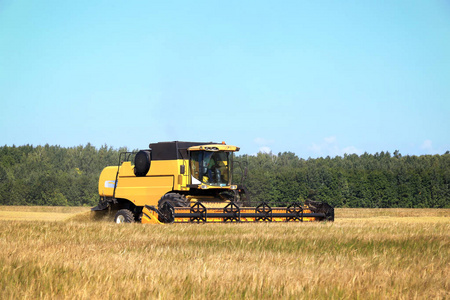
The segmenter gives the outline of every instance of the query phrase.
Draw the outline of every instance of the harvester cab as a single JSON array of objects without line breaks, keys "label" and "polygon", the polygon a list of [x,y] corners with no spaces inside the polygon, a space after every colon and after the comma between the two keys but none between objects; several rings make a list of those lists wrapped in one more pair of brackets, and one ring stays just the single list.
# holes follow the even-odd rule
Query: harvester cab
[{"label": "harvester cab", "polygon": [[150,143],[149,149],[140,151],[136,153],[127,152],[120,154],[118,167],[106,167],[102,172],[99,179],[99,188],[100,202],[92,211],[104,211],[115,212],[114,222],[170,223],[187,222],[246,222],[269,221],[305,221],[334,220],[334,209],[326,203],[317,202],[303,205],[296,203],[292,203],[287,207],[271,207],[265,202],[252,207],[244,186],[233,184],[233,153],[239,151],[239,147],[218,143],[175,142]]},{"label": "harvester cab", "polygon": [[233,152],[239,151],[239,148],[222,144],[220,145],[196,146],[188,148],[189,158],[189,163],[191,175],[191,185],[200,185],[200,188],[226,187],[231,188],[232,170],[232,162]]}]

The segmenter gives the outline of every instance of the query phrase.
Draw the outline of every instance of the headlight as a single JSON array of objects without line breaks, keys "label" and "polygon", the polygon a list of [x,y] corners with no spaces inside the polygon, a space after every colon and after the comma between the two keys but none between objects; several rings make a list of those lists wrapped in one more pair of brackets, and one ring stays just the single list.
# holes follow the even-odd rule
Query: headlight
[{"label": "headlight", "polygon": [[237,189],[237,185],[231,185],[231,187],[229,187],[233,190],[236,190]]},{"label": "headlight", "polygon": [[206,189],[209,187],[206,185],[201,185],[201,189]]}]

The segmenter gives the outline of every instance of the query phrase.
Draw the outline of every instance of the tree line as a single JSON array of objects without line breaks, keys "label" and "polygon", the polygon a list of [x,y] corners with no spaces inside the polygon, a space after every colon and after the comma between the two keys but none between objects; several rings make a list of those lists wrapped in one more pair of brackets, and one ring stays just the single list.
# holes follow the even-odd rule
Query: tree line
[{"label": "tree line", "polygon": [[16,147],[5,146],[0,149],[0,205],[68,205],[72,206],[93,205],[98,202],[98,178],[102,169],[108,165],[118,165],[118,152],[126,149],[117,150],[107,146],[103,146],[98,149],[91,145],[66,148],[58,146],[47,145],[43,146],[32,146],[28,145]]},{"label": "tree line", "polygon": [[259,202],[264,201],[282,205],[295,200],[301,202],[308,199],[326,202],[336,207],[389,208],[450,208],[450,154],[448,150],[444,155],[403,156],[396,150],[393,154],[386,152],[358,155],[354,154],[341,156],[312,159],[302,159],[290,152],[279,153],[278,155],[259,153],[255,156],[241,156],[236,159],[249,166],[247,185],[253,202]]},{"label": "tree line", "polygon": [[[450,155],[448,151],[442,155],[403,156],[396,150],[394,153],[382,152],[374,154],[350,155],[332,157],[303,159],[290,152],[276,154],[260,153],[253,155],[235,155],[234,174],[234,182],[243,183],[247,188],[251,202],[267,202],[273,205],[285,205],[294,201],[303,202],[307,199],[327,202],[336,207],[379,207],[450,208]],[[49,205],[94,206],[98,201],[97,189],[100,172],[104,167],[118,164],[119,152],[130,151],[125,148],[114,149],[105,145],[99,148],[88,145],[66,148],[58,146],[0,146],[0,205]]]}]

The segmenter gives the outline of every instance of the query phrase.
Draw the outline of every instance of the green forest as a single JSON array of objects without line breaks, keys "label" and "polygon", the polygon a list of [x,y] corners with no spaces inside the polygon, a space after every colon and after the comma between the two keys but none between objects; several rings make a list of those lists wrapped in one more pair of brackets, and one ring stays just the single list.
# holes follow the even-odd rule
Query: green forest
[{"label": "green forest", "polygon": [[[234,183],[242,183],[246,186],[252,202],[267,202],[274,205],[283,205],[296,201],[302,202],[307,199],[323,201],[337,207],[387,208],[391,207],[418,208],[450,208],[450,155],[449,151],[442,155],[402,156],[399,151],[357,155],[355,154],[334,157],[302,159],[291,152],[275,154],[259,153],[255,155],[235,155],[234,174]],[[98,202],[97,183],[101,171],[105,166],[117,165],[120,152],[130,150],[125,148],[115,149],[106,145],[99,148],[88,145],[67,148],[49,145],[41,146],[0,146],[0,205],[45,205],[94,206]]]}]

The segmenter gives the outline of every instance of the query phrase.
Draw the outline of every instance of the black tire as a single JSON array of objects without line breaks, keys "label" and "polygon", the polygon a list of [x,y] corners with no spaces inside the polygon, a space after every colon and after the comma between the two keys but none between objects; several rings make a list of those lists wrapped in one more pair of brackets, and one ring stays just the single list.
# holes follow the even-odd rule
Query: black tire
[{"label": "black tire", "polygon": [[126,209],[120,209],[116,214],[114,218],[114,222],[118,224],[123,223],[134,223],[135,221],[134,215],[133,214],[130,210]]},{"label": "black tire", "polygon": [[174,221],[173,210],[176,207],[189,207],[189,203],[186,199],[184,195],[181,195],[177,193],[169,193],[165,195],[158,201],[158,210],[160,211],[161,215],[159,216],[159,220],[164,223],[171,223]]},{"label": "black tire", "polygon": [[134,171],[136,176],[140,177],[142,176],[146,176],[150,168],[151,160],[151,152],[147,150],[140,150],[135,156],[135,167]]}]

